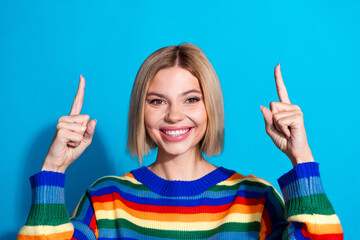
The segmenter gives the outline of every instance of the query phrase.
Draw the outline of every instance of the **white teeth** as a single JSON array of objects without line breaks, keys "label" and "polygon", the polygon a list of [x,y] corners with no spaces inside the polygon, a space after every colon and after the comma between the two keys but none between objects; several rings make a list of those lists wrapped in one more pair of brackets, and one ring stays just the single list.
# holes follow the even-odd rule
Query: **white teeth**
[{"label": "white teeth", "polygon": [[163,131],[164,133],[170,136],[175,137],[182,135],[188,132],[190,129],[187,129],[185,130],[168,131]]}]

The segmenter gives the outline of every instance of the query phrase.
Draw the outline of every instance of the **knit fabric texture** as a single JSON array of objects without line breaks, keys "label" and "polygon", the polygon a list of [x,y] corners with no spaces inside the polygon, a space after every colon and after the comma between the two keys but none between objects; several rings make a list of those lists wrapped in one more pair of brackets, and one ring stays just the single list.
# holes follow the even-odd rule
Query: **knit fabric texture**
[{"label": "knit fabric texture", "polygon": [[18,235],[18,240],[56,239],[79,239],[124,240],[147,239],[153,240],[176,239],[206,239],[211,240],[263,239],[343,239],[343,231],[339,220],[322,187],[317,163],[302,163],[278,179],[284,200],[272,185],[266,181],[253,175],[245,176],[224,167],[220,167],[199,179],[192,181],[172,181],[161,178],[144,166],[130,172],[120,177],[110,176],[100,178],[87,190],[70,219],[64,203],[64,190],[65,174],[44,171],[36,174],[30,178],[32,190],[32,204],[27,222],[21,229]]}]

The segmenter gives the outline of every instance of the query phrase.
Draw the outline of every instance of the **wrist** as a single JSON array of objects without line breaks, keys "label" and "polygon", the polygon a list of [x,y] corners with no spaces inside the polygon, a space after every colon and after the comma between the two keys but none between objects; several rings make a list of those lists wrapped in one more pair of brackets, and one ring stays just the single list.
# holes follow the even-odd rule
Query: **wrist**
[{"label": "wrist", "polygon": [[291,163],[292,161],[293,167],[294,167],[299,164],[304,163],[311,162],[315,162],[315,161],[312,154],[310,148],[307,152],[301,155],[297,156],[290,157]]},{"label": "wrist", "polygon": [[41,171],[49,171],[54,172],[65,173],[66,167],[62,166],[52,165],[54,164],[50,164],[48,163],[52,161],[48,161],[47,158],[46,158],[43,165],[41,169]]}]

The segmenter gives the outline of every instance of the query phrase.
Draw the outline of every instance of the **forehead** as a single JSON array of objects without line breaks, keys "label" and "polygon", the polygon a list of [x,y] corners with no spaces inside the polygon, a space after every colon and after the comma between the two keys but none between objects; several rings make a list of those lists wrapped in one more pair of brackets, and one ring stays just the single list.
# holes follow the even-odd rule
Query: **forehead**
[{"label": "forehead", "polygon": [[182,68],[176,67],[170,67],[172,68],[167,68],[159,70],[152,81],[150,83],[148,90],[148,92],[152,91],[169,92],[177,93],[178,92],[183,92],[191,89],[195,89],[201,91],[200,83],[196,77],[191,74],[188,70]]}]

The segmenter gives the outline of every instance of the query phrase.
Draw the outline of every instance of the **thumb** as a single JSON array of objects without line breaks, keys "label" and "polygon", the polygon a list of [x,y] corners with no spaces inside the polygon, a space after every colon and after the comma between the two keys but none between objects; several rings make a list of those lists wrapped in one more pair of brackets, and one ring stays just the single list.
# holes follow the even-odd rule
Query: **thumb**
[{"label": "thumb", "polygon": [[97,125],[97,120],[95,119],[90,121],[89,121],[87,125],[87,128],[84,135],[84,139],[85,141],[90,143],[93,137],[95,129],[96,123]]},{"label": "thumb", "polygon": [[261,106],[260,107],[260,108],[264,118],[265,125],[267,132],[269,132],[273,126],[273,118],[272,113],[267,107]]}]

